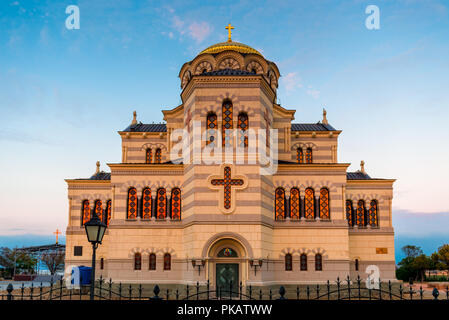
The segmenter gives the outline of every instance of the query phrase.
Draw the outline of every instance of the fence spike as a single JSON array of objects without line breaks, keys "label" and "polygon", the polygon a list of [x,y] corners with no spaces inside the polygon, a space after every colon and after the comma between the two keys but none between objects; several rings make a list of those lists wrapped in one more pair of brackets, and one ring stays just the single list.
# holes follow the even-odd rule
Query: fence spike
[{"label": "fence spike", "polygon": [[296,290],[296,294],[297,300],[299,300],[300,292],[299,287],[297,284]]},{"label": "fence spike", "polygon": [[283,296],[285,296],[286,292],[285,288],[283,287],[285,286],[281,286],[279,290],[279,292],[280,296],[278,300],[282,300],[287,299]]}]

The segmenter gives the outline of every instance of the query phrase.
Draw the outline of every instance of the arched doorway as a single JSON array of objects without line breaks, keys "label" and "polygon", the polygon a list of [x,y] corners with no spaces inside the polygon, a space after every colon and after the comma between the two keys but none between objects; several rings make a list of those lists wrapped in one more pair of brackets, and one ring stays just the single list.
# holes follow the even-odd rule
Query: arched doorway
[{"label": "arched doorway", "polygon": [[247,256],[246,251],[242,244],[234,239],[228,238],[223,239],[219,239],[212,244],[208,252],[209,268],[208,277],[212,287],[219,288],[228,292],[231,287],[232,292],[239,292],[239,285],[242,280],[243,284],[247,276],[246,264]]}]

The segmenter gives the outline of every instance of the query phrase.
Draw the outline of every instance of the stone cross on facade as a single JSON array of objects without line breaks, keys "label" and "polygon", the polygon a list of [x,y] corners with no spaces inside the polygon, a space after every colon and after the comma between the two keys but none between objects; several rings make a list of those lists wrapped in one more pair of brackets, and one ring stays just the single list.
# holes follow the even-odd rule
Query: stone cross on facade
[{"label": "stone cross on facade", "polygon": [[209,176],[208,181],[210,188],[215,190],[219,190],[219,206],[221,210],[225,213],[232,213],[235,208],[235,191],[245,189],[247,186],[247,178],[242,175],[232,175],[232,165],[228,164],[221,165],[220,171],[223,170],[223,176],[219,175],[213,175]]}]

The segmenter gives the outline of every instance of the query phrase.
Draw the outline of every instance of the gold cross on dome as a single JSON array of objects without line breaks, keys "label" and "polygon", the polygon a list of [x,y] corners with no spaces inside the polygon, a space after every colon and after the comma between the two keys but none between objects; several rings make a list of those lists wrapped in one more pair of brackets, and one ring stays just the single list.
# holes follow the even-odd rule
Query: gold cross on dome
[{"label": "gold cross on dome", "polygon": [[227,26],[224,28],[228,30],[228,42],[232,42],[231,36],[232,32],[232,28],[233,30],[234,28],[229,22],[228,26]]}]

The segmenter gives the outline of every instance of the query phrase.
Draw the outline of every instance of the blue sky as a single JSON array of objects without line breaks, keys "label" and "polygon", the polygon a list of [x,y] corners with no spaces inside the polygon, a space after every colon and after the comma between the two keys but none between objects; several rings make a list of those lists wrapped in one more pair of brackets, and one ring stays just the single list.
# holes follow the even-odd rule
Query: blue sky
[{"label": "blue sky", "polygon": [[[446,182],[449,178],[447,141],[449,137],[447,122],[449,114],[449,1],[426,0],[418,1],[172,1],[14,1],[5,0],[0,2],[0,146],[3,151],[0,160],[0,235],[23,234],[51,234],[56,228],[64,229],[67,222],[67,193],[64,178],[87,177],[95,171],[95,160],[103,163],[120,162],[120,140],[117,132],[130,124],[133,109],[138,111],[138,120],[145,122],[162,121],[161,109],[176,107],[180,101],[180,83],[177,77],[180,67],[209,45],[226,40],[227,33],[224,27],[230,22],[234,25],[233,40],[245,43],[261,51],[266,58],[277,63],[282,75],[278,95],[282,106],[297,110],[295,122],[316,122],[321,119],[321,108],[326,107],[330,124],[343,131],[339,141],[339,161],[352,163],[350,170],[357,170],[361,159],[365,160],[368,173],[375,177],[396,178],[394,208],[397,235],[422,237],[445,233],[440,225],[449,223]],[[80,30],[65,29],[65,8],[72,4],[80,6]],[[367,30],[365,8],[371,3],[380,7],[380,30]]]}]

